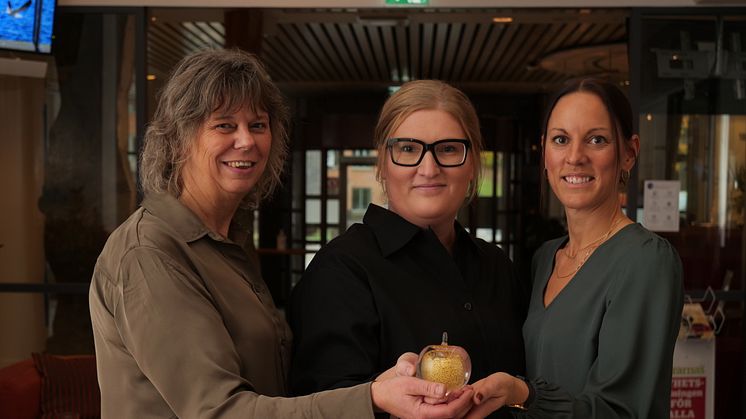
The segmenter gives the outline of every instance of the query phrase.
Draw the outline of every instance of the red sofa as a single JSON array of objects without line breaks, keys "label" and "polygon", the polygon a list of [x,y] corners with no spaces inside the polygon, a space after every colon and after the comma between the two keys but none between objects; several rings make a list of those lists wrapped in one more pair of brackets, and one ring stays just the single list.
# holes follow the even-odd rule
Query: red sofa
[{"label": "red sofa", "polygon": [[69,356],[57,356],[46,354],[33,354],[31,358],[0,369],[0,418],[7,419],[67,418],[94,419],[100,417],[100,395],[96,375],[95,359],[92,355]]}]

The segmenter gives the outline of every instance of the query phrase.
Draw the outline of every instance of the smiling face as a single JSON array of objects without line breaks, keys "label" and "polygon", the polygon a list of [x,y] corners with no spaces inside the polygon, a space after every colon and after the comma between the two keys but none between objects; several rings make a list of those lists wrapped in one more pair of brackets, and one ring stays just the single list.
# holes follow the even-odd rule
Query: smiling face
[{"label": "smiling face", "polygon": [[[447,226],[452,224],[465,198],[470,182],[473,178],[472,153],[468,152],[465,163],[457,167],[439,167],[430,151],[426,153],[419,165],[412,167],[399,166],[393,163],[389,155],[390,151],[386,150],[387,155],[384,161],[381,174],[388,197],[390,209],[410,222],[423,228],[441,226]],[[463,139],[467,137],[458,121],[446,111],[437,110],[419,110],[409,115],[389,137],[394,138],[415,138],[429,144],[442,139]]]},{"label": "smiling face", "polygon": [[[610,115],[601,99],[593,93],[575,92],[562,97],[555,105],[548,122],[546,136],[544,140],[544,160],[550,186],[557,197],[567,209],[580,210],[590,210],[618,205],[619,179],[621,170],[629,171],[635,163],[625,142],[620,148],[615,142],[624,140],[617,139]],[[617,160],[618,148],[623,153],[622,158]]]},{"label": "smiling face", "polygon": [[234,112],[217,111],[211,114],[199,129],[192,149],[187,160],[182,169],[184,190],[197,197],[215,202],[221,201],[237,205],[255,186],[265,170],[272,140],[268,114],[260,110],[253,111],[246,106]]}]

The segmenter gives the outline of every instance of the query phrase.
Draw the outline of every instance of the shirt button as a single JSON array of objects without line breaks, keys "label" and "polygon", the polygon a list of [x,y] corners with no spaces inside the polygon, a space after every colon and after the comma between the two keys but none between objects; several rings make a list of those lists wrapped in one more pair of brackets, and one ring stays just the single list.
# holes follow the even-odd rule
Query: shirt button
[{"label": "shirt button", "polygon": [[464,304],[464,309],[468,311],[471,311],[472,309],[472,304],[468,302]]}]

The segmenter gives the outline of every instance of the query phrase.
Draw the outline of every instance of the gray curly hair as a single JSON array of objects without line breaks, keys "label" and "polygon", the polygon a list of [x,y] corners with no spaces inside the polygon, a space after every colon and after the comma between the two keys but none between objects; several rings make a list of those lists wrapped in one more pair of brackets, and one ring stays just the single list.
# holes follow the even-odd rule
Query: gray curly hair
[{"label": "gray curly hair", "polygon": [[176,197],[180,196],[183,188],[182,169],[194,144],[199,129],[212,113],[221,110],[232,112],[249,105],[252,111],[263,110],[269,115],[272,140],[266,169],[251,192],[242,201],[243,207],[256,208],[262,199],[270,195],[279,183],[287,151],[289,111],[282,95],[256,56],[238,49],[216,49],[200,51],[187,56],[178,63],[161,93],[155,114],[145,133],[143,150],[140,159],[140,183],[145,193],[168,193]]}]

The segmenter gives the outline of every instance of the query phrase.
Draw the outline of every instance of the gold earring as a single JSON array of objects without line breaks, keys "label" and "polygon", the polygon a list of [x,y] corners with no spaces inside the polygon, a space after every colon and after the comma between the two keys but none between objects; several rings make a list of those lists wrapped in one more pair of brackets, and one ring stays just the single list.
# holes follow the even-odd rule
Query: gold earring
[{"label": "gold earring", "polygon": [[630,178],[631,174],[631,172],[626,170],[622,170],[620,178],[620,183],[622,186],[626,186]]}]

